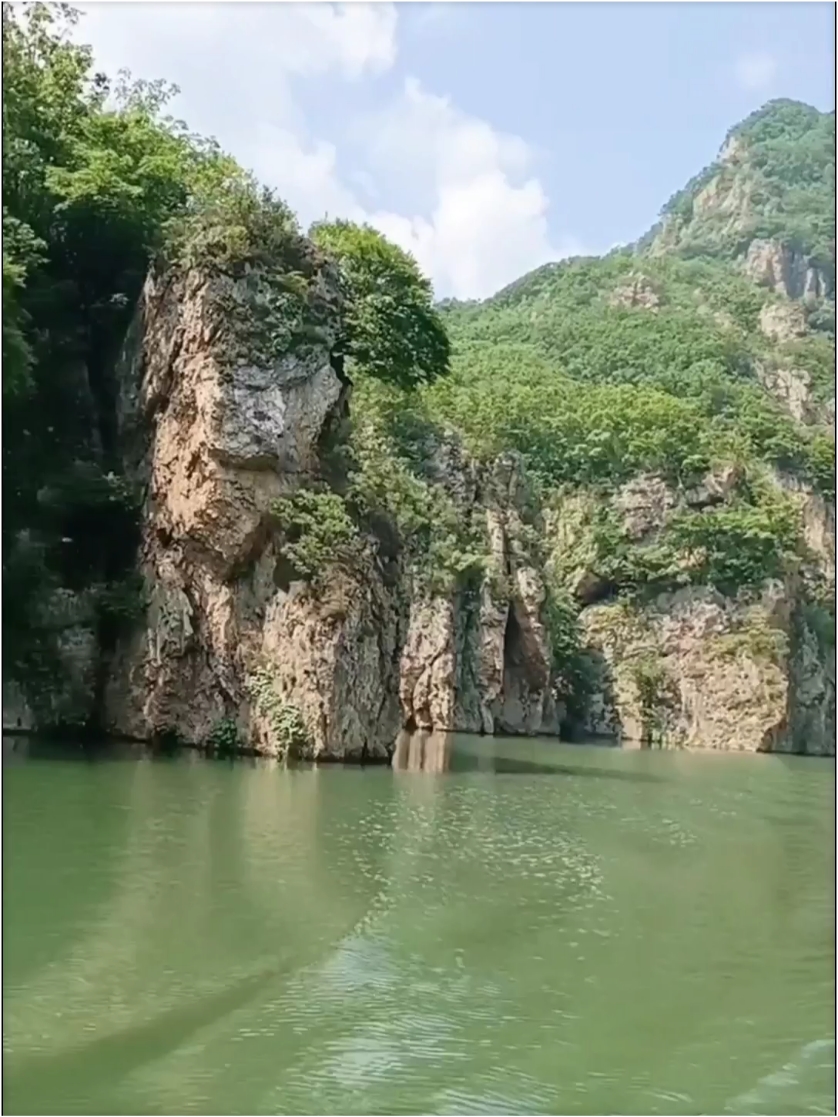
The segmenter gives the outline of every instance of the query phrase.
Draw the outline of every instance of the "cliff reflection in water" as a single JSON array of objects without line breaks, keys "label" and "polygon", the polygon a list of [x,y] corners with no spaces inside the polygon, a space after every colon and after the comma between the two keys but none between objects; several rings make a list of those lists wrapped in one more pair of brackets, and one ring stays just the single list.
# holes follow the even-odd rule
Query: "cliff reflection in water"
[{"label": "cliff reflection in water", "polygon": [[420,771],[436,773],[449,771],[452,747],[452,735],[448,733],[418,732],[412,733],[403,732],[398,736],[391,766],[398,771]]}]

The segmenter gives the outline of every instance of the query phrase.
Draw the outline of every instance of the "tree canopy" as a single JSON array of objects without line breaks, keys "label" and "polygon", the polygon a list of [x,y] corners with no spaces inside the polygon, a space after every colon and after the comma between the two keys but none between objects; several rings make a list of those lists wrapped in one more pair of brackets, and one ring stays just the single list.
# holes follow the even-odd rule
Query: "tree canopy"
[{"label": "tree canopy", "polygon": [[361,226],[345,221],[316,224],[310,232],[316,243],[337,260],[347,297],[347,304],[341,342],[344,353],[364,374],[408,388],[432,382],[448,371],[450,352],[448,337],[433,303],[431,286],[412,257],[367,225]]}]

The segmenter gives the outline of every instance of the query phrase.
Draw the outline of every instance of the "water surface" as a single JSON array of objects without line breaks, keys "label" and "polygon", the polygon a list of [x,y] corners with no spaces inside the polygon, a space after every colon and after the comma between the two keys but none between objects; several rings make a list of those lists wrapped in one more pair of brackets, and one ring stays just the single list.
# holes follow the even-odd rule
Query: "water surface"
[{"label": "water surface", "polygon": [[449,749],[436,740],[400,750],[397,769],[283,769],[266,762],[213,763],[191,755],[155,760],[129,753],[83,757],[4,741],[3,915],[4,1113],[570,1113],[834,1113],[834,760],[641,752],[533,741],[457,737]]}]

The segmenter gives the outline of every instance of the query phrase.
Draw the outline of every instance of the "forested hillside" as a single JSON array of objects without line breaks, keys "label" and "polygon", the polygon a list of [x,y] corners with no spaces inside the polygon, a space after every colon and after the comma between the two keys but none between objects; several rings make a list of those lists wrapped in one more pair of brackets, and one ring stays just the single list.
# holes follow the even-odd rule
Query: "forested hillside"
[{"label": "forested hillside", "polygon": [[[362,424],[380,415],[397,462],[421,461],[430,432],[457,431],[476,458],[487,461],[510,449],[522,455],[545,516],[538,532],[547,578],[557,670],[585,685],[573,617],[587,601],[613,596],[638,602],[677,587],[709,585],[728,595],[753,592],[767,580],[802,570],[821,633],[833,640],[834,600],[831,578],[812,557],[790,487],[803,486],[833,506],[835,478],[834,116],[791,101],[772,102],[730,132],[716,161],[664,207],[659,224],[636,244],[599,259],[579,259],[543,266],[482,303],[446,302],[442,307],[453,350],[451,375],[410,398],[363,386],[356,412]],[[632,539],[614,502],[620,489],[639,477],[661,478],[679,496],[650,536]],[[718,496],[701,504],[689,498],[707,475],[726,478]],[[469,552],[464,539],[455,554]]]},{"label": "forested hillside", "polygon": [[[4,8],[3,325],[4,632],[9,639],[8,671],[20,682],[55,677],[64,632],[91,629],[98,675],[92,709],[100,708],[112,654],[149,602],[136,560],[149,500],[144,481],[126,467],[116,370],[146,276],[224,275],[247,293],[228,315],[240,348],[228,358],[273,368],[322,350],[344,389],[340,415],[330,419],[318,474],[270,513],[292,574],[313,586],[334,565],[351,567],[366,547],[404,567],[406,599],[474,601],[489,588],[514,602],[512,558],[499,564],[480,500],[466,508],[462,478],[513,460],[527,494],[514,544],[545,585],[536,608],[551,649],[554,698],[581,722],[595,681],[582,615],[595,602],[621,603],[636,610],[664,592],[702,586],[738,602],[773,580],[788,583],[825,643],[834,642],[834,575],[813,541],[812,516],[834,515],[835,197],[834,116],[794,102],[773,101],[729,132],[717,159],[665,205],[658,223],[636,244],[599,259],[573,259],[539,268],[484,302],[432,304],[430,286],[412,259],[375,232],[338,221],[302,233],[289,209],[216,147],[165,114],[171,91],[164,83],[115,83],[95,71],[91,53],[67,39],[73,11],[33,4],[21,19]],[[644,531],[627,528],[625,495],[661,505]],[[645,651],[639,671],[655,674]]]}]

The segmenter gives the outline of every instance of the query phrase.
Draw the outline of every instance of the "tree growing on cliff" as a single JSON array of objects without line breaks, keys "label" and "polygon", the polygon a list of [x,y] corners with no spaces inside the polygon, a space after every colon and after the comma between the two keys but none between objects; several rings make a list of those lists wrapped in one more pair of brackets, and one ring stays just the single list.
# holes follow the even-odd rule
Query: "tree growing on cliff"
[{"label": "tree growing on cliff", "polygon": [[316,224],[311,231],[311,238],[338,263],[346,296],[346,305],[339,351],[365,374],[409,388],[434,381],[449,371],[450,349],[447,333],[433,304],[431,284],[422,274],[415,260],[372,228],[345,221]]},{"label": "tree growing on cliff", "polygon": [[[3,7],[3,399],[4,593],[15,601],[23,621],[4,623],[4,630],[32,627],[51,583],[103,589],[101,615],[108,612],[132,559],[126,522],[135,510],[118,485],[121,462],[116,436],[113,367],[152,256],[164,242],[171,222],[189,209],[193,198],[229,178],[230,161],[163,113],[172,88],[164,82],[111,81],[94,70],[92,51],[71,38],[78,14],[65,5],[37,4]],[[20,542],[25,538],[35,541],[28,551]]]}]

